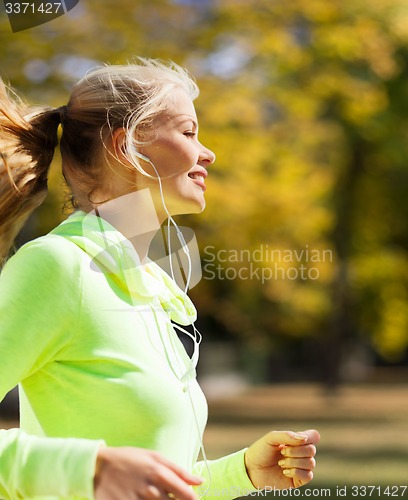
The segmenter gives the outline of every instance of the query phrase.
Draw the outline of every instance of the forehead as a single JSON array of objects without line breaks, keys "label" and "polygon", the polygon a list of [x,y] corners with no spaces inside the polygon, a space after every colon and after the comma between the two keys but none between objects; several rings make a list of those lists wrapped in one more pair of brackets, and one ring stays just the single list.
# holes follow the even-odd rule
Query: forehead
[{"label": "forehead", "polygon": [[166,113],[167,119],[180,121],[189,119],[189,118],[197,122],[197,118],[195,108],[192,100],[188,94],[184,90],[180,89],[175,89],[171,96]]},{"label": "forehead", "polygon": [[194,105],[189,95],[182,89],[176,87],[169,98],[166,106],[166,110],[154,118],[152,129],[157,132],[159,129],[164,130],[168,130],[179,127],[185,122],[190,121],[192,127],[198,129],[198,122]]}]

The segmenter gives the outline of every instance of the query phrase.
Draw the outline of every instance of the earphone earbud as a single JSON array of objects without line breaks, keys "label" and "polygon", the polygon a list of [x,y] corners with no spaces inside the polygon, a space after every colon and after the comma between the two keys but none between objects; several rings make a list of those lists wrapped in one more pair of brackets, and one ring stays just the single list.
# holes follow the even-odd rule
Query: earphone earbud
[{"label": "earphone earbud", "polygon": [[[149,158],[138,151],[134,149],[133,152],[133,154],[143,160],[152,164],[151,160]],[[127,143],[125,142],[123,142],[120,146],[121,153],[126,156],[127,154]]]},{"label": "earphone earbud", "polygon": [[135,151],[134,154],[141,159],[147,162],[151,163],[151,161],[148,157],[144,155],[139,152]]}]

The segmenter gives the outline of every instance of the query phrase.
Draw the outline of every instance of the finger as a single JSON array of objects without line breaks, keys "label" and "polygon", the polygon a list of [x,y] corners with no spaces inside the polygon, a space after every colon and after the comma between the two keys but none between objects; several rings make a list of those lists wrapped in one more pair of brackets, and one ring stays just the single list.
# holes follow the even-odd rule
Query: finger
[{"label": "finger", "polygon": [[157,487],[151,484],[146,487],[146,491],[144,493],[143,498],[146,500],[168,500],[169,497],[168,494],[163,491],[162,491]]},{"label": "finger", "polygon": [[288,457],[298,458],[313,457],[316,455],[316,447],[312,444],[308,445],[298,446],[293,447],[291,446],[287,446],[279,450],[285,458]]},{"label": "finger", "polygon": [[156,476],[155,480],[155,484],[158,488],[168,492],[169,496],[175,497],[179,500],[197,500],[197,496],[195,493],[185,481],[177,475],[171,470],[167,468],[163,468],[161,472]]},{"label": "finger", "polygon": [[306,436],[307,438],[306,444],[307,443],[317,444],[318,443],[320,439],[320,435],[318,431],[313,429],[309,429],[311,430],[308,430],[296,433],[299,435]]},{"label": "finger", "polygon": [[155,457],[157,461],[172,471],[184,481],[188,484],[196,486],[202,484],[204,480],[201,477],[193,475],[178,465],[170,461],[160,454],[156,454]]},{"label": "finger", "polygon": [[313,470],[316,465],[315,459],[310,457],[308,458],[287,458],[279,460],[278,464],[281,468],[285,469],[289,469],[294,468],[294,469]]},{"label": "finger", "polygon": [[271,431],[266,435],[264,439],[268,442],[268,444],[277,446],[282,445],[298,446],[306,443],[309,438],[305,433],[298,433],[291,431]]},{"label": "finger", "polygon": [[301,486],[309,482],[313,479],[313,472],[309,470],[292,468],[290,469],[285,469],[282,471],[285,476],[293,479],[294,486],[297,487]]}]

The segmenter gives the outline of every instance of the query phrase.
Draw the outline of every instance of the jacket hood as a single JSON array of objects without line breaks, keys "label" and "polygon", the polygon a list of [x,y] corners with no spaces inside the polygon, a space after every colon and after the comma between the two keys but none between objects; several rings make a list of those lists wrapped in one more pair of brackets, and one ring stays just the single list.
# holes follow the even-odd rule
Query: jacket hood
[{"label": "jacket hood", "polygon": [[135,306],[148,303],[157,297],[163,308],[172,320],[179,324],[186,325],[193,323],[196,319],[197,313],[192,301],[187,295],[164,270],[154,262],[150,260],[143,265],[134,247],[128,239],[104,219],[94,214],[81,211],[76,211],[50,233],[66,238],[74,243],[91,257],[92,261],[91,265],[95,272],[102,272],[110,276],[118,286],[130,295],[132,302]]}]

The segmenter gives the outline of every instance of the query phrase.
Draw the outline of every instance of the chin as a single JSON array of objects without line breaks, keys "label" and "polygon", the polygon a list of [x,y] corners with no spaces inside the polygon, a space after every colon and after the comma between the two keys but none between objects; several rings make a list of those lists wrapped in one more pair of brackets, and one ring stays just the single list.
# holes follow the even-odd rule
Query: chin
[{"label": "chin", "polygon": [[172,211],[171,210],[171,215],[179,215],[198,214],[203,212],[206,206],[206,203],[204,199],[199,201],[197,200],[191,200],[187,205],[187,203],[182,205],[184,206],[179,206],[176,210]]},{"label": "chin", "polygon": [[198,201],[189,213],[194,214],[198,214],[203,212],[206,206],[206,203],[204,197],[202,200]]}]

